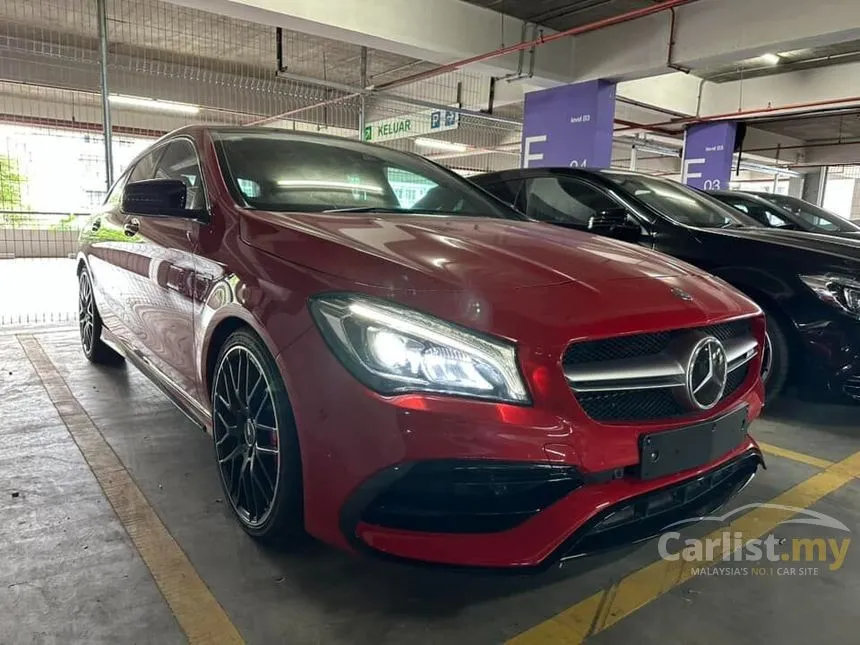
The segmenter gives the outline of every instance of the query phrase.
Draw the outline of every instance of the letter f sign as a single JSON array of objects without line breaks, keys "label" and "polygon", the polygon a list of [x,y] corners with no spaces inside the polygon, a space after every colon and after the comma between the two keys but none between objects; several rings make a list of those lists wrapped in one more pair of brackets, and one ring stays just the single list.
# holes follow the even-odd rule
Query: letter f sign
[{"label": "letter f sign", "polygon": [[531,146],[535,143],[543,143],[547,141],[547,135],[525,137],[523,144],[522,168],[529,168],[532,161],[540,161],[544,159],[544,154],[539,152],[535,153],[531,153]]}]

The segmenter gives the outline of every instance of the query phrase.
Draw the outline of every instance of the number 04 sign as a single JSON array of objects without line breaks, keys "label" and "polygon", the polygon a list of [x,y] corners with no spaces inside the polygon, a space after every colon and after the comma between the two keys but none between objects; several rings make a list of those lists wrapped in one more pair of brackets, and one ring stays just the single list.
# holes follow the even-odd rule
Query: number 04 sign
[{"label": "number 04 sign", "polygon": [[525,97],[522,148],[522,164],[524,168],[533,167],[564,166],[575,168],[590,167],[609,167],[611,159],[615,97],[615,84],[603,81],[592,81],[583,83],[558,87],[527,93]]},{"label": "number 04 sign", "polygon": [[685,138],[684,153],[682,169],[682,180],[685,184],[704,190],[718,190],[728,187],[732,169],[736,132],[736,125],[732,122],[721,122],[695,125],[688,129]]}]

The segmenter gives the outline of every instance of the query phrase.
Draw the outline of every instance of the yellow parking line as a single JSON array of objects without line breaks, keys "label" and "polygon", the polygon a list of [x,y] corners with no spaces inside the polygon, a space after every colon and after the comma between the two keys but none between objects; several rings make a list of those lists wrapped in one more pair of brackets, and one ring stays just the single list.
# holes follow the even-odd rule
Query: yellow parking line
[{"label": "yellow parking line", "polygon": [[[580,643],[590,636],[604,630],[690,578],[694,568],[705,567],[714,562],[685,562],[680,559],[674,562],[660,560],[623,578],[609,588],[593,595],[546,621],[509,640],[507,645],[564,645]],[[804,508],[812,505],[860,475],[860,451],[842,461],[830,464],[827,468],[772,499],[769,503],[775,505]],[[795,514],[790,508],[760,507],[739,516],[728,526],[716,531],[706,537],[717,539],[725,532],[741,532],[745,541],[770,533],[775,527]]]},{"label": "yellow parking line", "polygon": [[766,453],[785,458],[819,468],[825,469],[833,465],[834,462],[791,450],[767,443],[758,442],[761,449]]},{"label": "yellow parking line", "polygon": [[158,517],[117,456],[72,393],[64,380],[33,335],[20,335],[18,339],[56,409],[98,481],[105,495],[151,573],[155,582],[191,645],[202,644],[224,645],[243,644],[243,639],[224,611],[195,570],[185,554]]}]

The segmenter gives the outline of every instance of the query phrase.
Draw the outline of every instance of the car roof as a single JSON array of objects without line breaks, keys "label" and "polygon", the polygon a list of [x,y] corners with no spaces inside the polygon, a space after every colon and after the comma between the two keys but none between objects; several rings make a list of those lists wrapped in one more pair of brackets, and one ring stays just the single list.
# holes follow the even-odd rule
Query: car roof
[{"label": "car roof", "polygon": [[490,181],[494,180],[503,181],[510,179],[519,179],[544,175],[560,175],[592,179],[598,179],[605,182],[607,174],[639,174],[648,176],[641,173],[635,173],[623,171],[570,168],[562,166],[560,167],[542,167],[511,169],[480,174],[468,178],[473,181]]}]

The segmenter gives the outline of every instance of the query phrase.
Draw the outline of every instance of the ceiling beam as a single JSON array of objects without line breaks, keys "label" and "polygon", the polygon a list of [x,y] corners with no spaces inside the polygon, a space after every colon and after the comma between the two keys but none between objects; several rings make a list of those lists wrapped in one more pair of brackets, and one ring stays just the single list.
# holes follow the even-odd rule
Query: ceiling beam
[{"label": "ceiling beam", "polygon": [[[189,0],[167,0],[173,3],[249,21],[382,50],[443,65],[522,42],[525,29],[523,21],[459,0],[376,0],[372,4],[350,0]],[[564,38],[537,48],[532,83],[539,86],[548,86],[572,80],[572,40]],[[513,53],[486,61],[469,68],[496,76],[517,73],[520,61],[519,54]],[[527,54],[524,67],[527,73],[529,63]],[[544,33],[550,36],[554,31],[545,28]]]},{"label": "ceiling beam", "polygon": [[692,70],[714,67],[754,57],[759,55],[828,45],[860,39],[860,14],[855,0],[831,0],[811,9],[807,0],[700,0],[674,9],[674,34],[672,13],[666,12],[579,36],[574,38],[574,80],[614,79],[622,80],[652,76],[670,71],[670,65]]}]

